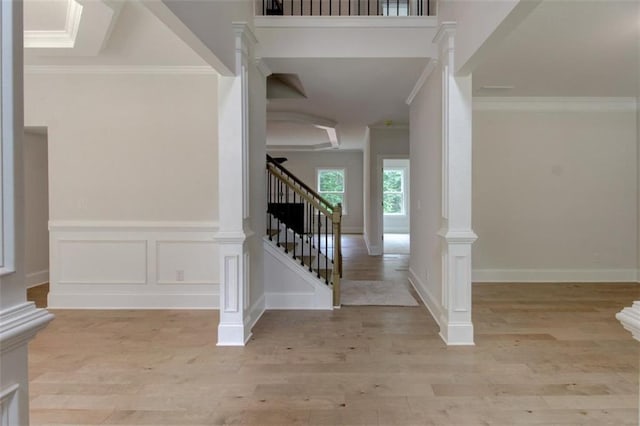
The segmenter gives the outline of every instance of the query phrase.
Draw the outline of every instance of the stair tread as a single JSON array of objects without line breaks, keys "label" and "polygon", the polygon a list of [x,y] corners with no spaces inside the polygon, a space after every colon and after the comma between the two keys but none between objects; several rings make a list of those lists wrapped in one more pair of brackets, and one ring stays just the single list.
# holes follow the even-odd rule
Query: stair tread
[{"label": "stair tread", "polygon": [[267,236],[273,237],[274,236],[278,234],[279,234],[280,231],[277,229],[267,229]]}]

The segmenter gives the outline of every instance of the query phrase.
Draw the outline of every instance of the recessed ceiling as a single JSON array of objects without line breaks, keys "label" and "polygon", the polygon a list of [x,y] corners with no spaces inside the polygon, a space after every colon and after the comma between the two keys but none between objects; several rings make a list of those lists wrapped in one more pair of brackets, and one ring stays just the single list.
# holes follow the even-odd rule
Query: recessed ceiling
[{"label": "recessed ceiling", "polygon": [[292,149],[290,148],[315,150],[330,148],[331,144],[326,131],[307,124],[279,121],[267,121],[267,146],[271,149]]},{"label": "recessed ceiling", "polygon": [[[601,97],[634,97],[638,92],[640,41],[640,1],[609,0],[605,1],[544,1],[506,38],[493,55],[472,72],[476,96],[578,96]],[[515,86],[510,90],[481,89],[481,86]]]},{"label": "recessed ceiling", "polygon": [[298,75],[307,95],[307,99],[275,99],[269,101],[268,110],[273,111],[299,112],[327,118],[336,121],[339,125],[356,124],[367,125],[388,120],[399,122],[408,122],[409,109],[405,101],[427,63],[427,58],[368,58],[360,59],[338,58],[327,58],[279,59],[271,58],[266,60],[268,66],[275,73],[294,73]]},{"label": "recessed ceiling", "polygon": [[[60,67],[77,66],[138,66],[206,66],[205,62],[144,6],[140,2],[129,1],[125,2],[117,1],[90,0],[82,2],[82,12],[77,35],[70,48],[63,49],[51,47],[25,48],[25,64],[29,66]],[[39,7],[50,1],[27,0],[34,6],[25,10],[25,14],[36,13],[41,14]],[[33,32],[25,31],[25,41]],[[44,27],[53,25],[43,23]],[[70,3],[78,4],[75,0]],[[26,14],[25,20],[30,19]]]},{"label": "recessed ceiling", "polygon": [[70,1],[76,0],[24,0],[24,29],[27,31],[65,31],[67,20],[67,13]]}]

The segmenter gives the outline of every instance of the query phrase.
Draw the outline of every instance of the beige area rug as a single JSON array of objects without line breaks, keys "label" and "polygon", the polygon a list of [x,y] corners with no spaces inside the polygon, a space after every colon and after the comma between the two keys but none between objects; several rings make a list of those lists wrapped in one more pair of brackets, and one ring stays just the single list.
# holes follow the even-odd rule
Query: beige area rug
[{"label": "beige area rug", "polygon": [[341,280],[341,303],[344,305],[365,305],[388,306],[418,306],[418,303],[410,293],[406,285],[401,283],[390,281],[367,281]]}]

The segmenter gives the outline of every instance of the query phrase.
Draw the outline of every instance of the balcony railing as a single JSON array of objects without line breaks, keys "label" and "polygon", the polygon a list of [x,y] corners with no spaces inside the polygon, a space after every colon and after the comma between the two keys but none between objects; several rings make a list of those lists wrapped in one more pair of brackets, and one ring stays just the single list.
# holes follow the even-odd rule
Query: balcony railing
[{"label": "balcony railing", "polygon": [[435,0],[258,0],[257,13],[266,16],[430,16],[435,15]]}]

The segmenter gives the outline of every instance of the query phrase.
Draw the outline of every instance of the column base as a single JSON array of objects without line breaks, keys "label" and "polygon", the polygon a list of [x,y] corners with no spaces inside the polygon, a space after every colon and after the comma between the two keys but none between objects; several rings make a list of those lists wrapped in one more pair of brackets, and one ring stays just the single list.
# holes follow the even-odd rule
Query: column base
[{"label": "column base", "polygon": [[219,324],[218,329],[218,339],[217,346],[244,346],[252,336],[251,330],[247,326],[235,324]]},{"label": "column base", "polygon": [[445,343],[449,346],[471,346],[475,345],[474,340],[474,331],[473,324],[470,322],[459,323],[461,322],[450,323],[443,315],[440,319],[440,336]]}]

